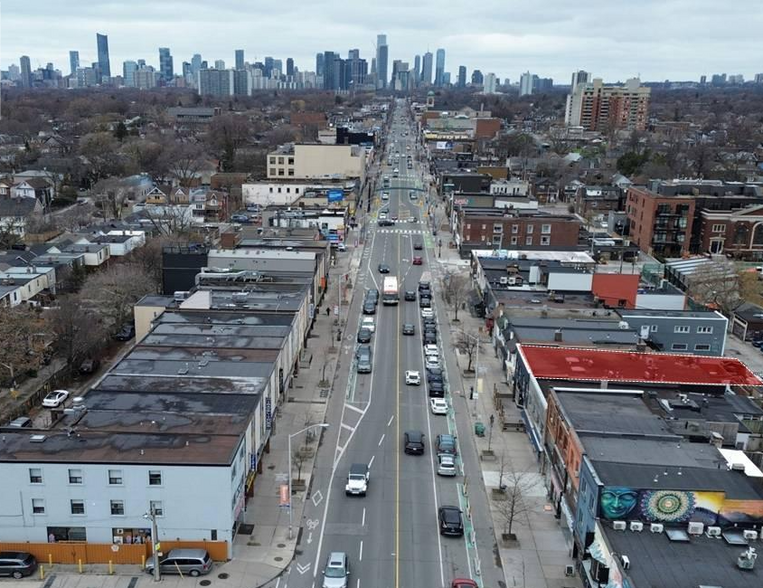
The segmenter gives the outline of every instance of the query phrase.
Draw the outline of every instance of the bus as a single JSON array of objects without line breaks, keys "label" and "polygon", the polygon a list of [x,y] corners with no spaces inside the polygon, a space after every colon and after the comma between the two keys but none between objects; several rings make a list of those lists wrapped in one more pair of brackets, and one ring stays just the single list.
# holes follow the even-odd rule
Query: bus
[{"label": "bus", "polygon": [[399,290],[397,277],[392,276],[388,276],[383,279],[382,301],[384,305],[396,305],[399,301]]}]

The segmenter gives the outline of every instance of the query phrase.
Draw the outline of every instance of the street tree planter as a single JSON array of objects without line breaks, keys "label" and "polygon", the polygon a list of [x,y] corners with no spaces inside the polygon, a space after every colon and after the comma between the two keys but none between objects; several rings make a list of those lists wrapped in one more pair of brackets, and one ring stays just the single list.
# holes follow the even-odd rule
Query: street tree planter
[{"label": "street tree planter", "polygon": [[504,501],[508,499],[508,495],[507,495],[506,491],[500,488],[491,488],[491,498],[496,501]]},{"label": "street tree planter", "polygon": [[501,533],[501,537],[504,547],[509,548],[514,548],[519,547],[519,542],[517,539],[516,534],[512,533]]}]

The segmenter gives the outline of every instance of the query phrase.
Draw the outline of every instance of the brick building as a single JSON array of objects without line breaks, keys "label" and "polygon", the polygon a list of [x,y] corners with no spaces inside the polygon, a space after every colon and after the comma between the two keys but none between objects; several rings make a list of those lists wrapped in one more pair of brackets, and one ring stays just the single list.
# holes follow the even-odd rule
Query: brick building
[{"label": "brick building", "polygon": [[461,253],[466,255],[471,249],[480,248],[508,249],[548,248],[548,250],[578,247],[581,224],[577,218],[570,216],[556,216],[536,214],[526,215],[515,210],[471,209],[457,210],[456,229],[456,241]]},{"label": "brick building", "polygon": [[650,88],[640,85],[640,80],[634,78],[629,80],[623,85],[604,85],[601,79],[595,79],[591,82],[578,84],[573,88],[567,98],[565,122],[568,126],[581,127],[585,130],[603,132],[611,128],[633,130],[645,130],[646,126],[650,93]]},{"label": "brick building", "polygon": [[594,214],[605,214],[611,210],[617,211],[622,209],[623,197],[623,192],[618,186],[582,186],[577,189],[575,200],[575,212],[579,215],[586,217],[589,213]]},{"label": "brick building", "polygon": [[757,260],[763,259],[763,205],[757,205],[734,211],[721,211],[701,210],[700,235],[702,252],[731,255],[737,258]]},{"label": "brick building", "polygon": [[693,197],[663,196],[654,193],[645,188],[630,187],[627,192],[626,205],[631,240],[644,252],[664,258],[679,257],[688,253],[693,220],[695,203]]}]

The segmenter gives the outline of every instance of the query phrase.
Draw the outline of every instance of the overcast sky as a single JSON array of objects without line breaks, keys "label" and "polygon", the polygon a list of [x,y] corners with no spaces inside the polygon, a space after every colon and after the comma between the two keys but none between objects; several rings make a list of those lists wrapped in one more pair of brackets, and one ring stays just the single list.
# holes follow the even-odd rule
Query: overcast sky
[{"label": "overcast sky", "polygon": [[441,47],[446,49],[446,70],[456,76],[459,64],[474,68],[516,81],[524,70],[568,84],[572,70],[585,69],[610,82],[638,75],[649,81],[698,79],[700,75],[716,73],[743,74],[747,80],[763,69],[763,0],[528,0],[482,0],[478,3],[448,0],[387,0],[383,2],[332,0],[261,2],[238,0],[3,0],[0,4],[0,65],[4,68],[29,54],[34,69],[50,61],[68,75],[68,51],[79,50],[82,65],[96,60],[96,32],[108,34],[112,75],[121,74],[123,61],[142,58],[158,68],[158,46],[169,46],[176,71],[197,52],[210,62],[223,58],[228,66],[234,65],[234,49],[245,48],[247,61],[262,60],[267,55],[284,60],[292,56],[300,70],[314,71],[316,51],[335,50],[345,56],[349,48],[358,48],[370,64],[377,34],[386,33],[390,50],[390,72],[392,59],[409,61],[412,69],[414,56]]}]

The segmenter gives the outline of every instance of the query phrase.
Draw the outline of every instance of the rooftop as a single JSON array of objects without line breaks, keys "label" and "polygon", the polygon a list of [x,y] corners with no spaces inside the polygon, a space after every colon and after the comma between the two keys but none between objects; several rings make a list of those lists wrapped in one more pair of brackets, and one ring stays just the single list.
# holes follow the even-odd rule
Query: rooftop
[{"label": "rooftop", "polygon": [[551,348],[544,346],[519,345],[518,348],[523,357],[525,364],[537,378],[566,380],[637,382],[705,385],[762,386],[763,382],[738,359],[662,353],[644,353],[608,350],[596,350],[572,348]]},{"label": "rooftop", "polygon": [[725,317],[714,311],[690,311],[668,310],[659,310],[637,309],[631,310],[621,309],[617,309],[618,314],[623,318],[632,317],[676,318],[698,318],[712,320],[719,320],[726,321]]}]

